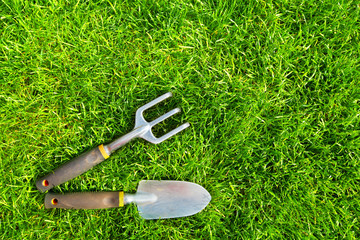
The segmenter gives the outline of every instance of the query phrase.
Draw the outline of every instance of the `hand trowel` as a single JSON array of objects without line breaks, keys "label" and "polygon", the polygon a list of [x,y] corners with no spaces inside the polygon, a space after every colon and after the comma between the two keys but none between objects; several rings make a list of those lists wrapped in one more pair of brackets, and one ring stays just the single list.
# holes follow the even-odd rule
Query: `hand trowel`
[{"label": "hand trowel", "polygon": [[130,203],[136,203],[140,216],[146,219],[159,219],[183,217],[193,215],[205,208],[211,200],[211,196],[206,189],[199,185],[194,183],[182,181],[163,181],[150,180],[146,181],[140,181],[136,194],[130,194],[122,192],[93,192],[75,193],[61,194],[47,193],[45,197],[45,208],[52,208],[77,209],[95,209],[120,207]]}]

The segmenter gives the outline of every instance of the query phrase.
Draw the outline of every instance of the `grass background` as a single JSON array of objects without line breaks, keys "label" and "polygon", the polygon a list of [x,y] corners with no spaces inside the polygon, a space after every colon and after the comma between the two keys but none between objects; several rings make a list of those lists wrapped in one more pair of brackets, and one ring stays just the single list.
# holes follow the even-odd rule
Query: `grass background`
[{"label": "grass background", "polygon": [[[354,239],[359,237],[360,129],[360,60],[360,7],[359,2],[350,0],[222,1],[13,1],[1,0],[0,5],[0,186],[0,235],[2,239],[92,239],[97,238],[160,239],[252,239],[256,238],[285,239]],[[169,90],[175,95],[171,100],[149,112],[146,116],[151,119],[179,105],[184,112],[156,128],[159,135],[188,120],[192,127],[159,145],[153,145],[142,140],[135,140],[114,154],[110,159],[77,178],[55,188],[55,192],[136,190],[138,182],[144,179],[192,181],[203,186],[212,194],[212,201],[205,210],[194,216],[170,220],[146,221],[139,217],[135,206],[106,210],[44,210],[44,195],[35,188],[35,180],[85,151],[120,136],[133,128],[135,109]]]}]

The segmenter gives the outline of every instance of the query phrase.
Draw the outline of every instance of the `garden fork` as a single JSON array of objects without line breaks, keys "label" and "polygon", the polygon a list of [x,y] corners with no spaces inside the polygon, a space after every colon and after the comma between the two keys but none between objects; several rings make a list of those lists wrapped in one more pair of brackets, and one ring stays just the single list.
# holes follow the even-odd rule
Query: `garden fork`
[{"label": "garden fork", "polygon": [[172,96],[173,95],[169,92],[140,107],[136,112],[135,121],[135,127],[131,132],[104,146],[103,144],[83,154],[55,170],[54,172],[36,181],[36,185],[39,190],[43,192],[63,183],[80,175],[96,165],[102,162],[110,156],[115,151],[130,141],[135,138],[140,137],[154,144],[160,143],[188,127],[189,127],[189,123],[185,123],[159,138],[155,137],[151,131],[152,127],[173,115],[181,111],[180,108],[176,108],[150,122],[146,121],[143,116],[143,112],[151,107]]}]

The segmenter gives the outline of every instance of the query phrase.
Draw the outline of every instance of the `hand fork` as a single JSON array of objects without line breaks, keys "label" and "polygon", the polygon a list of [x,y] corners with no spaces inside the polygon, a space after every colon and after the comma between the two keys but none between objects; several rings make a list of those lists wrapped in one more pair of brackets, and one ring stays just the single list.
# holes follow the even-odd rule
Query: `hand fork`
[{"label": "hand fork", "polygon": [[140,107],[136,112],[135,121],[135,127],[131,132],[104,146],[103,144],[83,154],[55,170],[54,172],[36,181],[36,185],[39,190],[43,192],[63,183],[80,175],[106,159],[115,151],[130,141],[135,138],[140,137],[154,144],[160,143],[188,127],[189,127],[189,123],[185,123],[161,137],[156,138],[151,131],[152,127],[173,115],[181,111],[178,107],[174,109],[154,120],[150,122],[146,121],[143,116],[143,112],[151,107],[172,96],[173,95],[169,92]]}]

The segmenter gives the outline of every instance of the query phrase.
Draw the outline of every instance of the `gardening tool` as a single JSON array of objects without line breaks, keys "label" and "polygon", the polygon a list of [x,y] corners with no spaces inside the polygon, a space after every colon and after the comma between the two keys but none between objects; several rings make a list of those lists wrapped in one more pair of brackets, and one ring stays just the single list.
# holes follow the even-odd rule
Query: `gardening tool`
[{"label": "gardening tool", "polygon": [[134,129],[129,133],[106,145],[101,145],[83,154],[55,170],[50,174],[37,180],[36,185],[39,190],[43,192],[63,183],[80,175],[96,165],[102,162],[110,156],[116,150],[130,141],[135,138],[140,137],[154,144],[160,143],[188,127],[189,127],[189,123],[185,123],[171,131],[161,137],[157,138],[152,134],[151,128],[160,122],[181,111],[180,108],[176,108],[150,122],[146,121],[143,116],[143,112],[151,107],[172,96],[173,95],[169,92],[140,107],[136,112]]},{"label": "gardening tool", "polygon": [[210,201],[211,197],[207,190],[198,184],[182,181],[162,181],[151,180],[147,181],[140,181],[136,194],[129,194],[122,192],[93,192],[77,193],[61,194],[47,193],[45,197],[45,208],[85,209],[91,209],[108,208],[121,207],[128,203],[136,203],[140,216],[146,219],[158,219],[182,217],[193,215],[205,208]]}]

